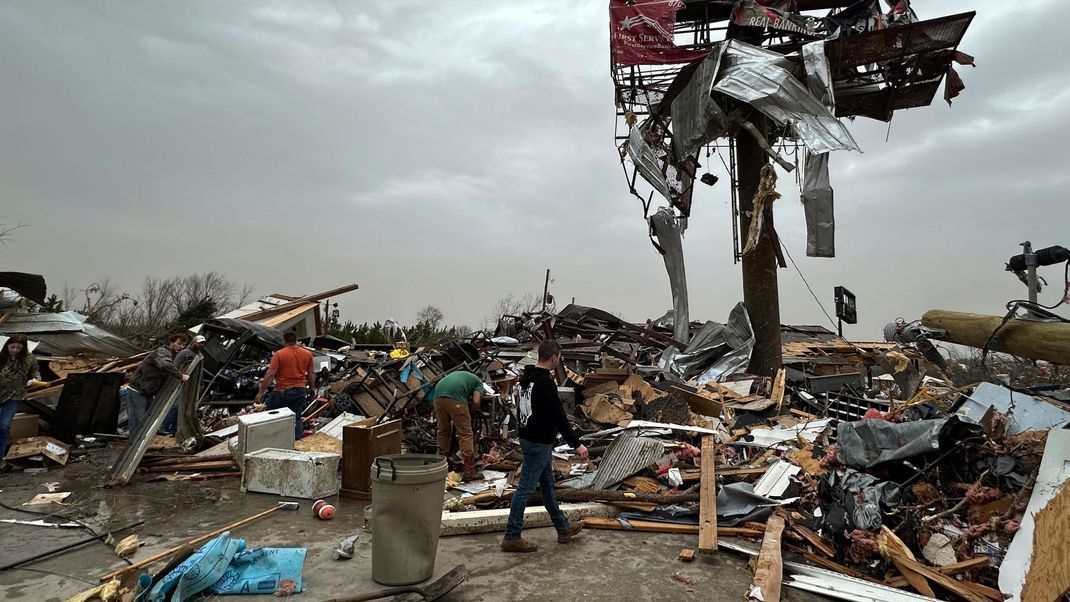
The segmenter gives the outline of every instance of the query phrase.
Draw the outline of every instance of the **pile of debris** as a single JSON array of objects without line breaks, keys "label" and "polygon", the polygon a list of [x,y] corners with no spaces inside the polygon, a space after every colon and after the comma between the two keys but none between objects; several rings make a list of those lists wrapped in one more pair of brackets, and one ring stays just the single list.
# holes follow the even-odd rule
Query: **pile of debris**
[{"label": "pile of debris", "polygon": [[[783,367],[772,376],[746,373],[755,337],[743,304],[733,309],[726,323],[693,322],[678,330],[671,315],[637,325],[595,308],[570,305],[559,311],[503,316],[495,329],[425,349],[406,344],[364,345],[325,337],[310,320],[305,343],[314,350],[319,375],[317,393],[299,416],[289,410],[255,411],[251,402],[272,352],[281,345],[281,331],[263,321],[291,329],[315,297],[277,298],[240,316],[220,316],[198,328],[207,343],[189,368],[190,382],[167,384],[137,432],[129,434],[105,481],[112,485],[155,480],[240,479],[240,489],[315,500],[335,495],[368,497],[368,467],[376,456],[392,453],[437,453],[433,402],[436,382],[460,369],[482,377],[486,400],[472,418],[484,479],[463,483],[457,473],[448,478],[443,510],[443,536],[503,530],[519,466],[516,385],[524,367],[535,363],[538,343],[552,337],[564,350],[555,378],[566,412],[591,454],[582,462],[566,444],[554,449],[558,496],[567,514],[590,528],[698,535],[696,545],[680,552],[681,561],[725,548],[757,557],[751,599],[776,600],[780,584],[852,600],[864,589],[873,600],[946,596],[973,600],[1002,600],[1002,593],[1058,588],[1058,555],[1032,555],[1032,550],[1056,544],[1066,522],[1065,463],[1070,460],[1070,392],[1057,388],[1018,391],[989,381],[956,386],[924,352],[906,342],[849,342],[818,326],[783,326]],[[85,364],[32,394],[31,406],[52,436],[17,440],[7,458],[30,470],[47,470],[123,437],[117,391],[142,356]],[[177,437],[157,433],[170,406],[180,407]],[[528,508],[527,526],[550,524],[544,510]],[[306,436],[294,437],[298,419]],[[686,331],[686,345],[674,337]]]},{"label": "pile of debris", "polygon": [[[1068,476],[1062,467],[1068,453],[1070,413],[1066,390],[1016,391],[988,382],[955,387],[914,346],[892,343],[851,343],[820,327],[784,327],[784,367],[773,377],[746,374],[750,325],[739,307],[727,324],[692,324],[689,345],[673,341],[668,323],[630,324],[597,309],[570,306],[554,315],[505,316],[491,344],[510,375],[534,361],[532,349],[544,336],[558,339],[565,350],[559,390],[571,420],[591,453],[588,461],[580,461],[566,445],[554,451],[559,497],[567,514],[593,528],[698,535],[697,550],[711,553],[721,546],[759,557],[751,599],[777,599],[781,577],[787,585],[849,600],[869,591],[870,599],[901,599],[906,588],[927,596],[997,601],[1024,588],[1055,588],[1050,575],[1058,560],[1030,555],[1037,546],[1057,544],[1058,530],[1042,533],[1033,527],[1033,515],[1055,497]],[[515,429],[511,382],[499,380],[491,411],[481,417],[486,480],[467,484],[453,478],[443,522],[444,535],[503,530],[520,459]],[[544,511],[529,509],[527,524],[550,524]],[[1046,521],[1067,520],[1065,505],[1049,511]],[[761,549],[746,544],[745,538],[762,539]],[[680,559],[693,559],[696,550],[684,549]],[[434,424],[413,416],[427,430]]]}]

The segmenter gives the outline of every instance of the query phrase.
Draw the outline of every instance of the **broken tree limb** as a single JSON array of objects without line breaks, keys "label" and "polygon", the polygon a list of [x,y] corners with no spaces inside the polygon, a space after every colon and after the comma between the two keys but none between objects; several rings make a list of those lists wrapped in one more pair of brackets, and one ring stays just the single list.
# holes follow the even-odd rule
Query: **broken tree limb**
[{"label": "broken tree limb", "polygon": [[717,551],[717,531],[716,498],[717,494],[715,466],[716,462],[716,442],[713,435],[703,435],[701,445],[701,478],[700,491],[699,542],[698,547],[700,551],[712,553]]},{"label": "broken tree limb", "polygon": [[748,597],[751,602],[779,602],[783,577],[783,570],[781,552],[781,537],[785,524],[784,516],[779,512],[774,512],[767,521],[761,549],[755,565],[754,578]]},{"label": "broken tree limb", "polygon": [[[1070,323],[1029,321],[1013,318],[1003,324],[1003,317],[943,310],[929,310],[923,315],[922,325],[947,331],[946,341],[983,349],[987,343],[990,351],[1004,352],[1026,358],[1049,361],[1059,364],[1070,364]],[[994,332],[997,336],[989,343]]]}]

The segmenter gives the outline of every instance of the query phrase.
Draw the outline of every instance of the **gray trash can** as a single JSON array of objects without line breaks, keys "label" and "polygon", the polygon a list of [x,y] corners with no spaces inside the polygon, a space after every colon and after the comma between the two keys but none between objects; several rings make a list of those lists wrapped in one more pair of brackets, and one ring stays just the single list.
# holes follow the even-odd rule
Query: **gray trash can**
[{"label": "gray trash can", "polygon": [[371,467],[371,491],[375,524],[372,545],[372,579],[380,584],[393,586],[415,584],[429,579],[433,574],[441,525],[441,518],[445,481],[448,471],[446,459],[438,455],[422,454],[394,454],[376,457]]}]

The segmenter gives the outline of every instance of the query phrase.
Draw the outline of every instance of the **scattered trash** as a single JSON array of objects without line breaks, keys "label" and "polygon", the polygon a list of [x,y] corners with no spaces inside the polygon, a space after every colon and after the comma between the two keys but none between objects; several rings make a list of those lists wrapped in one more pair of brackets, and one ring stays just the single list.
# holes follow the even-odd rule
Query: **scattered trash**
[{"label": "scattered trash", "polygon": [[350,560],[353,556],[356,541],[360,538],[360,533],[358,533],[342,540],[338,546],[332,553],[332,558],[335,560]]}]

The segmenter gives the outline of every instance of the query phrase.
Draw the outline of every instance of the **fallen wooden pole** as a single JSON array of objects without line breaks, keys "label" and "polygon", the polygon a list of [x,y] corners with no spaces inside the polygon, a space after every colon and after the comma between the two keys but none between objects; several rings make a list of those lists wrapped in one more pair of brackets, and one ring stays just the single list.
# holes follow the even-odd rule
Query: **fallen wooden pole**
[{"label": "fallen wooden pole", "polygon": [[[626,531],[666,533],[694,535],[699,534],[699,525],[691,525],[638,520],[629,520],[626,528],[619,520],[610,518],[592,518],[582,520],[585,527],[596,529]],[[729,537],[762,537],[762,532],[751,529],[728,527],[717,527],[718,536]]]},{"label": "fallen wooden pole", "polygon": [[283,506],[278,506],[231,524],[210,533],[188,541],[133,564],[101,577],[99,582],[106,582],[114,578],[128,573],[162,559],[188,546],[194,546],[207,541],[223,533],[243,526],[278,511]]},{"label": "fallen wooden pole", "polygon": [[943,310],[929,310],[922,316],[922,325],[947,331],[946,341],[983,349],[987,343],[990,351],[1004,352],[1026,358],[1050,361],[1059,364],[1070,364],[1070,323],[1028,321],[1012,318],[1003,325],[1003,317]]},{"label": "fallen wooden pole", "polygon": [[761,549],[755,565],[754,578],[751,589],[748,593],[748,600],[762,602],[779,602],[783,577],[783,569],[781,551],[781,536],[783,532],[785,523],[784,518],[779,512],[774,512],[767,521]]}]

